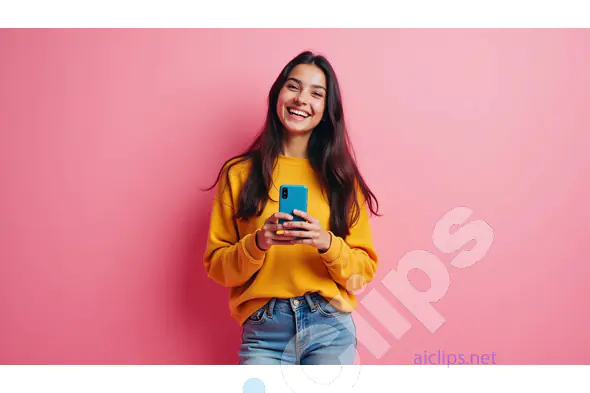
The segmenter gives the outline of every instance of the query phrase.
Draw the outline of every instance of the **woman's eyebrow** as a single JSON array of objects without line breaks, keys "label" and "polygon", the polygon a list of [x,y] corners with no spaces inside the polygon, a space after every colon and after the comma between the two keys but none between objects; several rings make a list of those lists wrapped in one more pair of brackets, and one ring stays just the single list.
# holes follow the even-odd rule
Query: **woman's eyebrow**
[{"label": "woman's eyebrow", "polygon": [[[302,85],[302,83],[299,79],[292,77],[290,77],[286,80],[290,80],[294,81],[300,85]],[[327,90],[324,86],[318,85],[312,85],[312,87],[317,88],[323,89],[323,90],[327,91]]]}]

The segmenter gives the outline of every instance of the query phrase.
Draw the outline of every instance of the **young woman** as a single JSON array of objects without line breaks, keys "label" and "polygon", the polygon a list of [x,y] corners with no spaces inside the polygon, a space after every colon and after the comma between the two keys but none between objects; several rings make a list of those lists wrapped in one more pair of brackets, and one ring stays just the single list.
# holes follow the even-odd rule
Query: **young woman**
[{"label": "young woman", "polygon": [[[285,66],[271,88],[268,98],[268,109],[263,129],[246,152],[226,161],[218,174],[216,182],[209,190],[219,183],[214,200],[204,264],[209,277],[229,289],[229,305],[232,315],[242,326],[242,341],[239,352],[240,364],[354,364],[356,352],[356,330],[351,315],[357,304],[354,292],[372,280],[376,271],[378,259],[373,243],[368,210],[377,216],[378,202],[360,174],[353,157],[345,125],[340,89],[334,70],[325,57],[305,51],[294,58]],[[294,216],[278,212],[279,189],[282,184],[300,184],[308,187],[308,212],[293,211],[305,221],[292,221]],[[287,219],[282,226],[279,219]]]}]

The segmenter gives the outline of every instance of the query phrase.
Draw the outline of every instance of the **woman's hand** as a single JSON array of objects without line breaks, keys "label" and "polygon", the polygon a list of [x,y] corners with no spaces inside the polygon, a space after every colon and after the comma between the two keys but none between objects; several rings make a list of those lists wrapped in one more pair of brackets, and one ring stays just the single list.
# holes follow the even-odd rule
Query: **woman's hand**
[{"label": "woman's hand", "polygon": [[[306,220],[307,221],[291,221],[283,223],[283,228],[285,228],[284,235],[291,238],[291,244],[304,244],[311,245],[317,248],[320,252],[324,252],[328,250],[331,244],[332,238],[330,233],[322,228],[319,223],[319,220],[302,211],[294,210],[293,213],[298,216]],[[292,239],[295,237],[298,237],[302,239]]]},{"label": "woman's hand", "polygon": [[270,216],[265,222],[261,229],[256,232],[256,244],[261,250],[266,251],[273,245],[287,245],[292,244],[292,237],[276,235],[276,231],[283,230],[283,225],[277,223],[279,219],[291,220],[294,218],[287,213],[277,212]]}]

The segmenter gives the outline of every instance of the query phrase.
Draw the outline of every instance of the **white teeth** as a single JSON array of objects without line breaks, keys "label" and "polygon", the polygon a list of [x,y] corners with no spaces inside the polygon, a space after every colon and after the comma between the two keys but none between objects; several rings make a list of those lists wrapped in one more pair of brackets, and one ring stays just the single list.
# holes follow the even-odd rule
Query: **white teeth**
[{"label": "white teeth", "polygon": [[289,113],[297,115],[304,117],[308,117],[309,115],[304,112],[298,110],[288,109]]}]

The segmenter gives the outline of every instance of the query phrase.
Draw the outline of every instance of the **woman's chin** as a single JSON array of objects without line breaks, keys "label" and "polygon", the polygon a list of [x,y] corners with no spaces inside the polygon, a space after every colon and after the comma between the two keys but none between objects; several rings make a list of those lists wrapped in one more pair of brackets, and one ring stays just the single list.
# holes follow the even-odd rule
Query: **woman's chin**
[{"label": "woman's chin", "polygon": [[286,129],[289,133],[298,134],[305,133],[311,131],[311,129],[304,128],[300,128],[288,127]]},{"label": "woman's chin", "polygon": [[309,132],[313,130],[313,127],[310,128],[309,125],[305,125],[301,124],[302,125],[293,124],[289,122],[284,122],[283,125],[286,131],[290,134],[296,135],[300,134],[304,134]]}]

